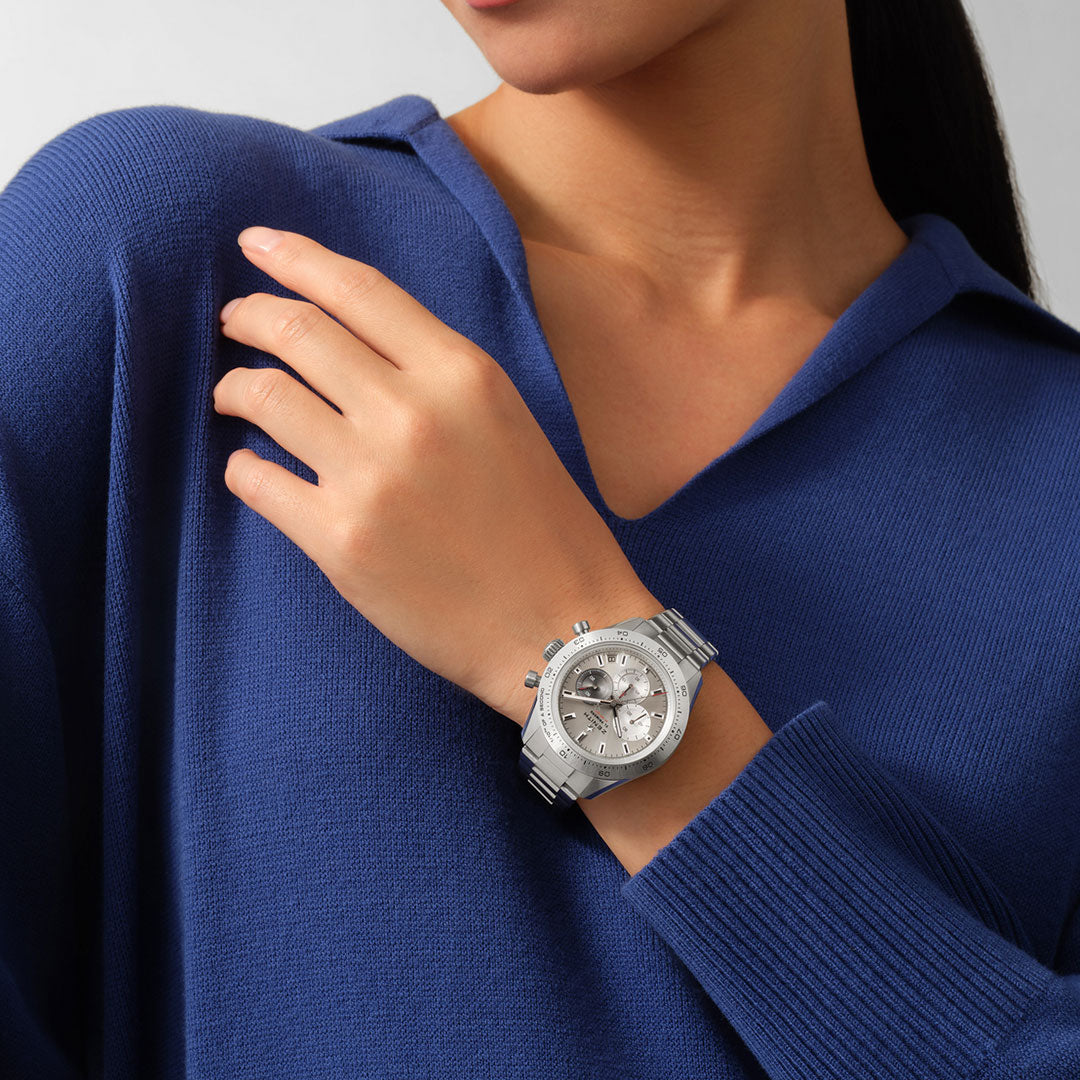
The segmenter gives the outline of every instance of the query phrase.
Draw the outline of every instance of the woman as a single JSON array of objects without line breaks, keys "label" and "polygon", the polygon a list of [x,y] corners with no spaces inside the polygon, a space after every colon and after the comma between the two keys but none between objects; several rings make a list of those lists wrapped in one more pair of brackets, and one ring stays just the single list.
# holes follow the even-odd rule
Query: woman
[{"label": "woman", "polygon": [[[502,78],[496,92],[449,118],[412,93],[307,132],[249,117],[154,105],[94,115],[43,146],[0,195],[0,265],[4,326],[0,493],[4,760],[2,1072],[14,1076],[964,1077],[1075,1076],[1080,1068],[1080,825],[1076,789],[1080,513],[1075,448],[1080,334],[1036,304],[1005,153],[975,47],[959,2],[722,1],[444,2]],[[517,769],[545,641],[673,608],[716,646],[676,752],[658,768],[560,813],[533,793]]]}]

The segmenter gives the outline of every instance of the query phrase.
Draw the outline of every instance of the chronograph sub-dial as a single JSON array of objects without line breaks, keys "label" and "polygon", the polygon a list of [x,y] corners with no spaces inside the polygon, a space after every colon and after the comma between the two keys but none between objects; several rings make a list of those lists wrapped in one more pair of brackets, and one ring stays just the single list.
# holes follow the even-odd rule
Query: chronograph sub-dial
[{"label": "chronograph sub-dial", "polygon": [[649,677],[643,670],[633,667],[626,667],[617,676],[614,681],[612,697],[617,704],[625,704],[633,702],[640,702],[652,692],[652,686]]},{"label": "chronograph sub-dial", "polygon": [[610,700],[612,696],[613,682],[611,675],[607,672],[599,668],[589,668],[579,674],[573,685],[575,694],[585,698],[593,698],[601,700]]},{"label": "chronograph sub-dial", "polygon": [[650,732],[652,719],[646,709],[639,704],[633,702],[616,706],[615,711],[615,727],[620,732],[623,739],[632,742],[644,739]]}]

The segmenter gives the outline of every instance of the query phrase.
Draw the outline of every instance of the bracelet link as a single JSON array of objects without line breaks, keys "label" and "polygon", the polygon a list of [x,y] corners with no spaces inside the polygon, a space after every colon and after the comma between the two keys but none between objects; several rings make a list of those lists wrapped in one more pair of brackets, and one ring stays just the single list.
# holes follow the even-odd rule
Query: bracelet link
[{"label": "bracelet link", "polygon": [[677,662],[681,664],[684,660],[690,660],[696,668],[701,669],[718,655],[718,650],[692,627],[676,609],[669,607],[646,621],[656,629],[656,639],[675,656]]},{"label": "bracelet link", "polygon": [[560,779],[554,775],[550,769],[550,761],[545,756],[536,754],[527,744],[523,744],[519,761],[521,769],[528,784],[541,795],[547,803],[559,806],[570,806],[576,799],[568,792],[566,785],[567,777]]}]

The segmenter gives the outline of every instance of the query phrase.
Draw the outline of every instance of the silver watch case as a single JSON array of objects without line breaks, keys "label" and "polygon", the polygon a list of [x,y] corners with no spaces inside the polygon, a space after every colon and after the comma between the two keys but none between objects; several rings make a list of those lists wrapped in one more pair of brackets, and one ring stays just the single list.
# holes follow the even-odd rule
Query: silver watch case
[{"label": "silver watch case", "polygon": [[[522,742],[536,755],[569,771],[565,786],[574,798],[591,798],[614,787],[652,771],[667,761],[677,748],[684,734],[688,716],[702,684],[702,672],[688,659],[681,663],[652,636],[633,628],[645,623],[645,619],[635,618],[614,626],[592,630],[575,637],[551,658],[537,685],[537,694],[522,734]],[[600,763],[586,756],[566,738],[555,718],[551,705],[552,692],[565,668],[581,653],[587,653],[600,644],[634,644],[650,656],[675,705],[660,736],[643,756],[627,762]]]}]

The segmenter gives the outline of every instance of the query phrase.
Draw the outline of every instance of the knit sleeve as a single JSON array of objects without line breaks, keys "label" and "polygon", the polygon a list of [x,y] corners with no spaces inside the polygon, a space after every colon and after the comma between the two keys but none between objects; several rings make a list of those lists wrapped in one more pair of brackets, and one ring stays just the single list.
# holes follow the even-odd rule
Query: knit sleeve
[{"label": "knit sleeve", "polygon": [[78,1044],[78,949],[75,943],[69,810],[65,784],[65,766],[54,663],[46,630],[36,611],[8,578],[0,575],[0,713],[4,751],[0,756],[0,1076],[58,1079],[83,1075],[70,1055]]},{"label": "knit sleeve", "polygon": [[0,1076],[60,1080],[86,1074],[89,1038],[83,1026],[93,1010],[87,1003],[87,976],[95,961],[90,877],[95,837],[94,769],[101,755],[100,686],[95,680],[96,634],[104,619],[96,606],[107,462],[107,432],[114,348],[113,298],[97,177],[103,171],[83,148],[96,125],[84,124],[54,137],[25,163],[0,193],[0,534],[0,1052]]},{"label": "knit sleeve", "polygon": [[1080,1075],[1080,972],[1075,924],[1068,929],[1074,944],[1059,951],[1060,971],[1042,964],[1031,953],[1007,901],[939,821],[845,733],[829,704],[819,699],[776,731],[733,781],[622,887],[623,894],[689,969],[751,1050],[771,1080],[861,1080],[908,1077],[924,1080],[1073,1080]]}]

